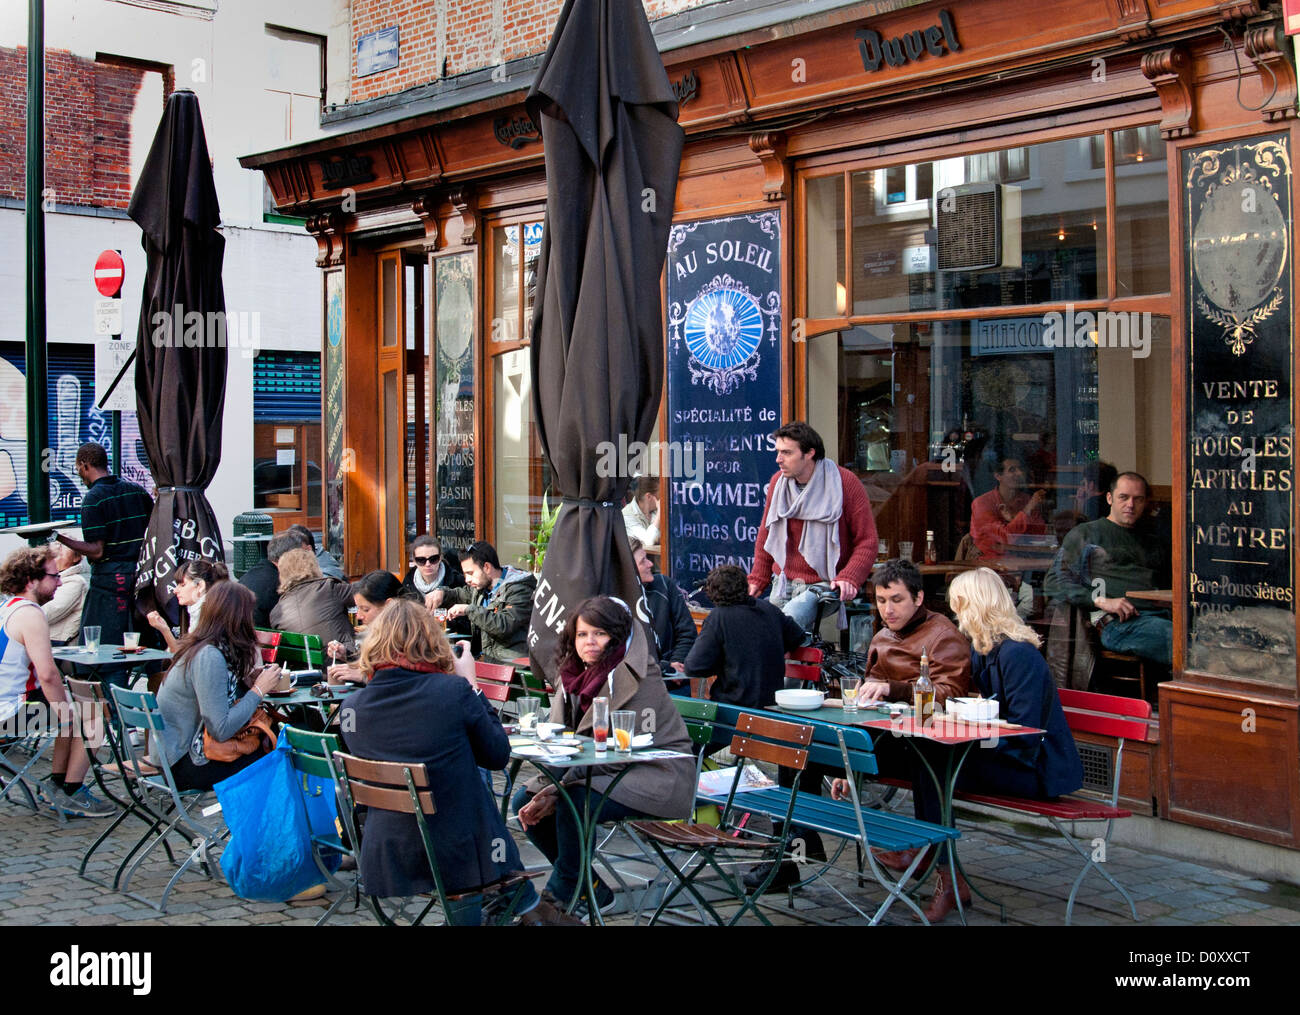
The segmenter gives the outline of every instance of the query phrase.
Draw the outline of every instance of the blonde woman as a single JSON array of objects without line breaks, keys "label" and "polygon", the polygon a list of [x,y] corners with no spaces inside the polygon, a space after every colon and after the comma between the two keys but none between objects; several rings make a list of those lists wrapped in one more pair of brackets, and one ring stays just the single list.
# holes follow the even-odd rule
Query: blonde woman
[{"label": "blonde woman", "polygon": [[1082,784],[1082,767],[1046,661],[1038,650],[1040,638],[1020,620],[1003,580],[989,568],[980,568],[960,574],[950,585],[948,599],[960,630],[972,641],[972,679],[982,696],[999,700],[1001,719],[1047,731],[1041,736],[1002,737],[994,751],[972,751],[959,784],[1024,797],[1048,799],[1077,790]]},{"label": "blonde woman", "polygon": [[[978,694],[999,701],[1000,717],[1009,722],[1045,730],[1045,734],[998,738],[995,749],[970,751],[956,785],[962,790],[1050,800],[1082,786],[1081,764],[1046,662],[1038,651],[1039,637],[1017,616],[1016,607],[1002,579],[987,567],[960,573],[949,586],[948,601],[960,631],[971,641],[972,682]],[[969,901],[969,887],[959,874],[954,883],[946,864],[940,863],[934,896],[924,914],[931,923],[940,921],[956,907],[958,894],[964,904]],[[936,823],[941,820],[941,804],[934,782],[914,764],[912,780],[917,817]],[[916,854],[910,850],[902,854],[877,854],[877,860],[894,869],[905,869]],[[843,780],[837,780],[832,793],[839,798],[847,791]]]},{"label": "blonde woman", "polygon": [[305,547],[284,554],[276,563],[280,578],[280,597],[270,614],[271,625],[277,630],[320,635],[322,646],[337,640],[349,653],[353,646],[353,635],[347,609],[353,604],[353,589],[348,583],[324,576],[313,552]]},{"label": "blonde woman", "polygon": [[[419,603],[395,598],[373,620],[362,651],[360,669],[369,683],[344,704],[342,722],[349,752],[371,760],[426,763],[437,813],[425,816],[446,892],[464,895],[446,915],[450,925],[476,925],[481,921],[481,889],[524,867],[518,849],[477,769],[504,770],[510,758],[510,743],[494,710],[474,686],[474,662],[467,647],[455,654],[438,624]],[[360,867],[366,890],[381,897],[406,897],[435,890],[415,816],[371,807],[361,840]],[[532,885],[527,883],[517,910],[522,924],[574,924],[578,922],[540,899]]]}]

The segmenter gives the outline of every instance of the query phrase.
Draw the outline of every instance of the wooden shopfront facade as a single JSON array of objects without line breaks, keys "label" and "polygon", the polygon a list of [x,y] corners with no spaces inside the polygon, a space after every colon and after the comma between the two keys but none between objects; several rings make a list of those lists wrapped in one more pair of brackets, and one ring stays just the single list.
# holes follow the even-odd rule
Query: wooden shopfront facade
[{"label": "wooden shopfront facade", "polygon": [[[1162,817],[1300,849],[1300,746],[1295,655],[1293,154],[1297,138],[1295,59],[1277,13],[1252,2],[1047,0],[1032,13],[1004,0],[923,4],[904,0],[841,8],[687,46],[655,23],[687,136],[665,275],[666,390],[656,438],[639,464],[663,479],[663,568],[688,589],[723,559],[747,565],[772,459],[766,436],[781,419],[808,418],[826,438],[828,454],[862,478],[891,551],[934,532],[941,560],[964,552],[972,497],[991,488],[994,456],[1020,458],[1034,488],[1045,488],[1061,533],[1073,523],[1088,465],[1101,459],[1148,476],[1160,514],[1152,536],[1170,541],[1174,636],[1173,677],[1158,686],[1159,732],[1130,755],[1124,795]],[[349,574],[406,567],[409,536],[432,529],[452,548],[488,537],[509,563],[524,556],[549,480],[532,432],[527,332],[545,196],[540,139],[522,107],[528,76],[515,88],[440,107],[388,103],[328,139],[243,159],[265,173],[280,211],[305,217],[319,247],[326,340],[322,356],[326,534]],[[1043,624],[1050,536],[1024,550],[1047,559],[1025,566],[1021,610]]]}]

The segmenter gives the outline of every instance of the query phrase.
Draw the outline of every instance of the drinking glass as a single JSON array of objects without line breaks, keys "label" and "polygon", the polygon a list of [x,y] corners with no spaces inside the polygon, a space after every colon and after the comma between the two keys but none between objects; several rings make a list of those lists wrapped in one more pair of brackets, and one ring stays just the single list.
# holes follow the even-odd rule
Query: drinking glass
[{"label": "drinking glass", "polygon": [[447,624],[448,610],[449,609],[440,607],[434,609],[433,613],[435,621],[441,625],[445,629]]},{"label": "drinking glass", "polygon": [[592,731],[595,754],[600,755],[605,755],[609,731],[609,700],[605,697],[598,697],[592,702],[591,713],[593,722]]},{"label": "drinking glass", "polygon": [[913,545],[913,541],[899,541],[899,560],[912,561]]},{"label": "drinking glass", "polygon": [[843,676],[840,681],[842,704],[843,711],[847,713],[857,713],[859,706],[858,696],[861,684],[861,678],[857,676]]},{"label": "drinking glass", "polygon": [[533,696],[522,696],[517,699],[519,729],[521,733],[530,734],[535,732],[541,706],[541,698]]},{"label": "drinking glass", "polygon": [[125,648],[135,649],[139,647],[140,637],[140,632],[127,631],[123,633],[123,644]]},{"label": "drinking glass", "polygon": [[102,630],[100,626],[87,626],[83,628],[83,636],[85,649],[89,652],[97,652],[99,648]]},{"label": "drinking glass", "polygon": [[627,753],[631,751],[632,741],[635,731],[636,712],[631,710],[617,710],[612,713],[612,723],[616,752]]}]

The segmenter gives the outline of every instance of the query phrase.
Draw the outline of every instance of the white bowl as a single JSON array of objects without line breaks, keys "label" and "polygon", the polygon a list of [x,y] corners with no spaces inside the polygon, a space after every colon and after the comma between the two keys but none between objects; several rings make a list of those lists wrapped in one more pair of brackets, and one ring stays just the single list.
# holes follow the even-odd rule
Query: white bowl
[{"label": "white bowl", "polygon": [[999,712],[999,703],[993,699],[959,697],[948,700],[948,711],[952,712],[961,718],[974,721],[985,721],[998,718]]},{"label": "white bowl", "polygon": [[822,691],[810,689],[783,689],[775,692],[776,704],[784,708],[799,710],[815,710],[822,706],[826,694]]}]

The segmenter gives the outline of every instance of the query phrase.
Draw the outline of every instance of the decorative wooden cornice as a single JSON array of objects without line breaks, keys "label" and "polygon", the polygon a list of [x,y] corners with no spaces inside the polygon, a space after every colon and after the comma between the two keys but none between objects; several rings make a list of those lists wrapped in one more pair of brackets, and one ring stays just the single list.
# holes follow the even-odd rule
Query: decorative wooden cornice
[{"label": "decorative wooden cornice", "polygon": [[1260,5],[1257,0],[1220,0],[1217,5],[1223,21],[1233,21],[1253,16],[1260,13]]},{"label": "decorative wooden cornice", "polygon": [[305,223],[305,228],[318,242],[318,253],[315,263],[319,268],[336,267],[342,264],[345,238],[344,227],[344,216],[335,210],[309,217]]},{"label": "decorative wooden cornice", "polygon": [[461,186],[453,189],[448,193],[448,197],[456,213],[459,217],[460,227],[459,243],[468,246],[476,245],[478,241],[477,228],[476,200],[473,188],[466,186]]},{"label": "decorative wooden cornice", "polygon": [[1141,71],[1156,89],[1162,105],[1162,117],[1159,125],[1162,137],[1167,140],[1191,135],[1194,131],[1194,105],[1191,62],[1183,48],[1175,46],[1147,52],[1141,62]]},{"label": "decorative wooden cornice", "polygon": [[1152,36],[1154,32],[1150,24],[1150,16],[1146,0],[1107,0],[1115,16],[1120,37],[1127,42],[1137,42]]},{"label": "decorative wooden cornice", "polygon": [[1247,56],[1261,68],[1260,83],[1266,94],[1272,92],[1260,111],[1264,120],[1273,122],[1297,117],[1297,82],[1296,71],[1287,56],[1288,40],[1278,24],[1248,28],[1245,34],[1244,49]]},{"label": "decorative wooden cornice", "polygon": [[411,205],[411,209],[420,219],[425,231],[425,237],[420,248],[426,253],[432,253],[437,249],[439,233],[439,227],[436,213],[438,202],[432,193],[424,193],[415,198]]},{"label": "decorative wooden cornice", "polygon": [[758,157],[764,170],[763,190],[765,199],[769,201],[779,201],[789,196],[791,192],[789,163],[786,158],[786,137],[780,132],[763,132],[751,134],[748,140],[749,146]]},{"label": "decorative wooden cornice", "polygon": [[727,117],[728,122],[737,123],[747,122],[752,117],[748,111],[749,99],[740,71],[734,55],[728,54],[725,58],[720,60],[718,66],[721,76],[726,102],[737,110]]}]

